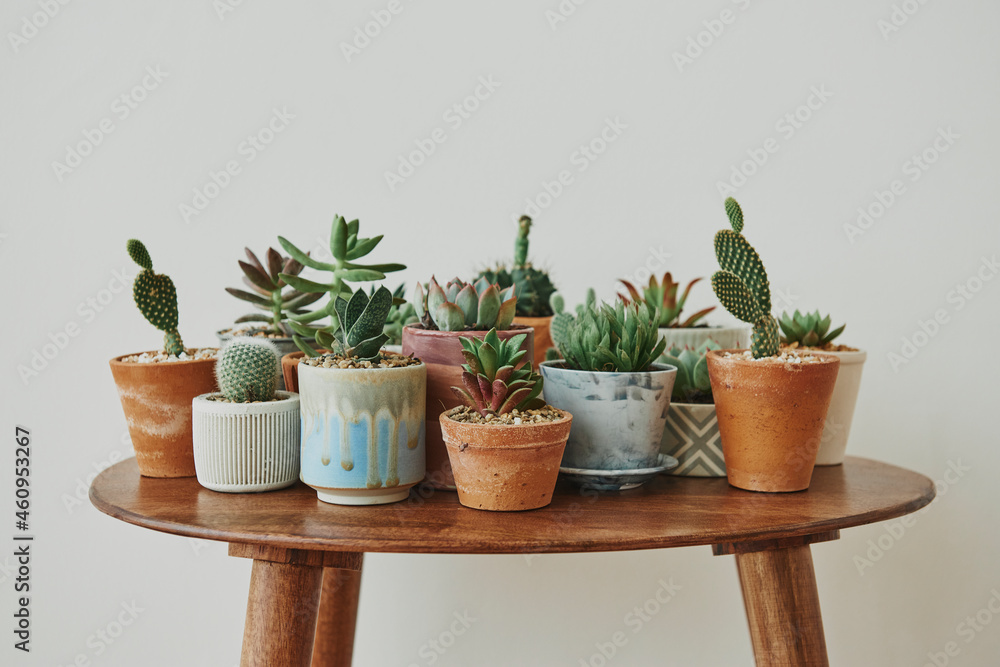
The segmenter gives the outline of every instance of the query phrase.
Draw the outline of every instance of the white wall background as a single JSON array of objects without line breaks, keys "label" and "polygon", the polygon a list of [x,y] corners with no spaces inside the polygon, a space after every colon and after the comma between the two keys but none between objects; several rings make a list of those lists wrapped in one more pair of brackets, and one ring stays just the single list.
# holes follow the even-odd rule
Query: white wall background
[{"label": "white wall background", "polygon": [[[897,540],[881,524],[845,531],[841,540],[813,548],[831,658],[836,665],[921,665],[955,641],[951,665],[994,665],[1000,655],[1000,620],[981,612],[978,632],[961,625],[1000,591],[996,411],[1000,280],[983,261],[997,255],[999,4],[985,0],[800,2],[751,0],[671,3],[591,0],[557,23],[558,2],[400,2],[401,12],[349,62],[341,49],[389,0],[341,3],[205,2],[143,3],[8,0],[0,11],[2,77],[0,269],[6,290],[3,422],[32,428],[34,439],[34,650],[28,658],[11,649],[11,558],[1,555],[3,664],[68,665],[79,656],[93,665],[236,665],[239,652],[250,562],[227,558],[224,545],[162,535],[116,522],[73,498],[93,471],[131,451],[107,359],[160,344],[161,336],[138,315],[127,292],[110,293],[116,271],[132,272],[123,241],[138,235],[178,286],[185,341],[203,345],[244,309],[222,291],[240,279],[236,263],[245,244],[262,250],[281,234],[309,247],[326,235],[334,212],[361,218],[363,232],[387,234],[375,258],[408,263],[405,281],[463,274],[511,252],[514,217],[565,169],[573,180],[537,217],[532,251],[574,303],[589,284],[610,297],[616,280],[669,253],[665,268],[686,279],[713,272],[712,233],[726,223],[718,184],[770,139],[775,152],[735,191],[747,214],[747,234],[765,259],[774,285],[794,307],[823,309],[849,325],[843,340],[870,350],[850,451],[944,478],[951,465],[963,471]],[[619,629],[629,640],[610,665],[751,665],[751,651],[733,562],[702,549],[535,558],[374,555],[367,559],[357,643],[357,665],[431,665],[425,646],[466,610],[477,620],[436,665],[581,665]],[[440,126],[448,138],[406,181],[390,191],[384,174]],[[636,634],[623,618],[670,578],[683,589]],[[232,159],[241,172],[188,222],[179,210]],[[268,124],[276,107],[295,116],[252,162],[238,147]],[[573,153],[599,135],[608,118],[626,128],[584,172]],[[23,379],[18,370],[71,323],[80,329],[38,374]],[[896,200],[853,241],[844,228],[898,180]],[[457,128],[443,114],[475,91],[481,76],[500,84]],[[2,536],[13,531],[12,445],[1,461]],[[104,120],[113,130],[68,173],[56,165]],[[110,646],[93,639],[133,600],[144,611]],[[120,98],[142,84],[147,67],[165,75],[126,118]],[[815,88],[829,95],[797,129],[780,120],[807,102]],[[889,358],[916,336],[916,355],[894,368]],[[869,567],[858,564],[879,538],[891,547]],[[679,68],[674,56],[700,38],[703,52]],[[932,336],[917,335],[938,310],[948,319]],[[692,309],[715,301],[703,284],[691,296]],[[923,172],[906,163],[926,150],[935,161]],[[956,137],[938,154],[934,138],[950,130]]]}]

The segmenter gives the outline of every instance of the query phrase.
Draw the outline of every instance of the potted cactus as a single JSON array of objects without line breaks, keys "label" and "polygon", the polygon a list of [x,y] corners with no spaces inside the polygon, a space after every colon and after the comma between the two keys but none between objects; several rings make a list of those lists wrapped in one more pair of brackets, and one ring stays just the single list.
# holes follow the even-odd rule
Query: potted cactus
[{"label": "potted cactus", "polygon": [[128,354],[111,359],[110,365],[124,411],[140,474],[149,477],[187,477],[195,475],[192,436],[192,400],[196,395],[216,390],[214,371],[216,348],[193,349],[185,347],[177,328],[179,319],[176,289],[169,276],[155,273],[150,255],[142,242],[132,239],[127,242],[127,252],[141,269],[134,282],[133,297],[140,312],[153,326],[164,332],[164,350]]},{"label": "potted cactus", "polygon": [[[282,368],[285,385],[293,392],[298,388],[296,374],[302,356],[313,357],[330,350],[338,324],[335,299],[340,296],[350,299],[353,292],[349,282],[369,282],[383,280],[386,273],[404,270],[406,265],[393,263],[377,264],[359,264],[358,260],[369,254],[382,241],[383,235],[369,238],[359,237],[359,223],[357,219],[347,222],[343,216],[334,215],[329,244],[332,262],[320,262],[283,237],[279,237],[279,243],[297,263],[315,270],[331,273],[329,282],[323,283],[303,278],[297,273],[279,272],[278,279],[302,294],[328,296],[327,302],[313,311],[292,314],[287,317],[287,325],[292,331],[293,341],[299,351],[285,354],[282,359]],[[402,304],[404,300],[393,298],[393,304]]]},{"label": "potted cactus", "polygon": [[[281,278],[281,274],[297,276],[303,271],[304,265],[293,258],[284,256],[276,249],[269,247],[263,263],[250,248],[244,248],[248,261],[239,260],[239,266],[243,274],[242,280],[248,289],[225,288],[229,294],[252,305],[257,311],[238,317],[236,325],[250,325],[230,327],[216,332],[221,344],[225,344],[235,336],[251,336],[270,340],[282,356],[298,349],[292,337],[293,333],[288,323],[289,317],[306,314],[306,307],[316,302],[325,295],[321,292],[303,292],[291,287]],[[284,384],[280,376],[278,389],[284,389]]]},{"label": "potted cactus", "polygon": [[385,504],[405,499],[411,487],[425,477],[424,421],[427,368],[420,360],[381,350],[388,337],[383,330],[393,298],[388,289],[380,287],[367,294],[360,287],[348,300],[338,295],[334,301],[338,325],[330,340],[326,341],[327,331],[318,332],[320,342],[332,346],[334,353],[302,357],[298,370],[302,426],[301,453],[301,480],[316,490],[319,500],[329,503],[351,505]]},{"label": "potted cactus", "polygon": [[745,326],[712,326],[699,322],[716,308],[715,306],[707,307],[682,320],[681,314],[693,286],[703,279],[697,278],[688,283],[680,297],[677,295],[680,284],[673,281],[672,274],[667,271],[661,281],[651,274],[648,286],[640,290],[627,280],[620,280],[628,292],[628,296],[618,294],[625,301],[643,301],[659,309],[660,316],[659,327],[668,349],[673,347],[697,349],[707,340],[712,340],[724,348],[736,348],[743,347],[748,343],[749,329]]},{"label": "potted cactus", "polygon": [[655,363],[666,345],[658,332],[658,312],[648,303],[626,304],[619,299],[613,307],[607,304],[583,308],[579,316],[569,321],[564,337],[559,336],[562,361],[546,361],[541,364],[546,400],[555,407],[573,414],[574,418],[563,460],[563,467],[591,472],[596,477],[605,477],[614,472],[620,480],[626,480],[629,473],[648,479],[650,470],[662,471],[660,447],[676,371],[672,366]]},{"label": "potted cactus", "polygon": [[713,289],[723,306],[736,317],[753,325],[750,350],[714,350],[707,353],[708,370],[716,406],[728,480],[731,485],[751,491],[788,492],[804,490],[809,486],[840,362],[836,356],[779,349],[778,323],[771,313],[770,288],[766,271],[757,253],[742,234],[743,212],[735,200],[729,197],[724,205],[732,228],[720,230],[715,237],[715,251],[721,269],[712,276]]},{"label": "potted cactus", "polygon": [[432,276],[426,290],[422,284],[417,284],[413,304],[420,322],[403,327],[402,346],[404,354],[421,358],[427,365],[426,429],[428,482],[436,488],[454,489],[454,482],[438,419],[440,413],[459,405],[450,387],[461,384],[462,365],[465,361],[460,337],[484,337],[490,329],[496,329],[499,339],[506,339],[524,333],[522,345],[528,352],[522,363],[532,364],[533,356],[533,328],[513,324],[517,302],[513,286],[503,289],[482,277],[472,285],[455,278],[442,288]]},{"label": "potted cactus", "polygon": [[547,272],[534,267],[528,259],[529,242],[528,238],[532,222],[530,217],[522,216],[518,223],[518,235],[515,241],[513,264],[509,267],[502,263],[491,269],[483,271],[477,276],[477,280],[484,278],[491,284],[496,284],[502,289],[513,286],[514,294],[517,298],[514,323],[530,327],[534,330],[534,365],[536,369],[541,360],[545,358],[546,351],[554,346],[549,333],[550,323],[554,314],[550,299],[556,290]]},{"label": "potted cactus", "polygon": [[659,362],[673,366],[678,369],[661,444],[661,452],[678,460],[678,467],[668,472],[672,475],[702,477],[724,477],[726,473],[716,414],[707,367],[707,351],[720,349],[719,345],[709,338],[696,349],[674,347],[668,350],[659,358]]},{"label": "potted cactus", "polygon": [[843,463],[860,386],[863,366],[867,356],[866,351],[833,342],[846,328],[844,324],[830,332],[831,319],[829,315],[822,317],[819,312],[802,314],[797,309],[794,314],[783,313],[778,322],[783,333],[782,348],[819,351],[840,358],[840,366],[815,465],[839,465]]},{"label": "potted cactus", "polygon": [[551,501],[573,416],[548,406],[541,398],[542,378],[522,361],[528,352],[521,347],[528,335],[522,333],[503,340],[493,328],[482,338],[464,336],[459,338],[467,364],[463,364],[462,385],[451,388],[462,405],[440,414],[439,419],[460,501],[465,506],[477,509],[499,511],[531,510],[548,505]]},{"label": "potted cactus", "polygon": [[299,473],[299,438],[300,430],[299,399],[297,394],[276,390],[280,374],[279,351],[273,343],[264,338],[239,336],[230,340],[221,351],[215,368],[220,391],[196,396],[193,401],[194,458],[198,481],[203,487],[222,492],[261,492],[283,488],[296,483]]}]

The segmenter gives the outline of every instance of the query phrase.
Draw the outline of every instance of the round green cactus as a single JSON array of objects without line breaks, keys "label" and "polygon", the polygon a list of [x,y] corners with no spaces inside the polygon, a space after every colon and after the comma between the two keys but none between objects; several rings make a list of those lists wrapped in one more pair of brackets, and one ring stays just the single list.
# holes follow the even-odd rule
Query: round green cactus
[{"label": "round green cactus", "polygon": [[225,398],[233,402],[242,403],[274,400],[280,366],[278,350],[269,340],[259,338],[238,337],[230,341],[222,351],[216,365],[216,375],[220,389]]}]

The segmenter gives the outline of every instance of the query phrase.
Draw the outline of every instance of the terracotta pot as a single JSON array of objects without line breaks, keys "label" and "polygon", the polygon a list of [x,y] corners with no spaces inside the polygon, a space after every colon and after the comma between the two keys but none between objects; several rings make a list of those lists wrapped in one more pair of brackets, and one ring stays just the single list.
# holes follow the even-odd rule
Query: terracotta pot
[{"label": "terracotta pot", "polygon": [[723,349],[746,348],[750,344],[752,329],[751,325],[735,325],[733,326],[714,326],[681,328],[661,327],[658,330],[661,336],[667,340],[666,350],[675,347],[697,349],[707,340],[711,339]]},{"label": "terracotta pot", "polygon": [[193,402],[194,455],[198,481],[203,486],[214,491],[236,493],[271,491],[287,487],[298,481],[300,469],[299,459],[300,445],[300,406],[298,394],[278,390],[276,400],[267,402],[233,403],[210,399],[220,394],[206,394],[196,397]]},{"label": "terracotta pot", "polygon": [[678,466],[666,474],[677,476],[708,477],[726,477],[726,469],[714,404],[678,403],[671,402],[661,444],[661,452],[677,459]]},{"label": "terracotta pot", "polygon": [[728,479],[731,485],[747,490],[769,492],[790,492],[804,490],[809,486],[840,362],[835,356],[810,352],[821,361],[816,363],[793,364],[770,360],[750,360],[724,357],[724,349],[707,353],[707,360]]},{"label": "terracotta pot", "polygon": [[410,488],[425,478],[424,420],[427,370],[425,364],[391,368],[350,369],[317,367],[303,364],[298,367],[301,413],[301,481],[315,489],[321,502],[348,505],[367,505],[391,503],[406,499]]},{"label": "terracotta pot", "polygon": [[[298,372],[298,366],[305,353],[298,350],[285,355],[281,359],[281,365],[282,373],[285,389],[290,392],[298,393],[299,389]],[[329,350],[319,350],[320,353],[329,353]]]},{"label": "terracotta pot", "polygon": [[125,363],[120,360],[130,354],[110,360],[111,371],[117,386],[140,472],[142,476],[166,478],[195,476],[192,428],[192,401],[198,395],[218,391],[215,375],[215,358],[161,363]]},{"label": "terracotta pot", "polygon": [[866,357],[866,352],[865,351],[826,352],[838,357],[841,361],[836,383],[830,405],[817,458],[816,465],[840,465],[844,460],[860,386],[863,367]]},{"label": "terracotta pot", "polygon": [[572,421],[572,415],[564,412],[564,418],[550,423],[510,425],[474,424],[455,422],[444,413],[438,417],[454,476],[461,504],[470,508],[497,511],[515,511],[535,509],[546,506],[551,502]]},{"label": "terracotta pot", "polygon": [[537,372],[540,363],[545,360],[547,350],[556,347],[551,337],[550,327],[553,317],[514,317],[514,324],[521,325],[532,328],[534,332],[533,361],[533,366]]},{"label": "terracotta pot", "polygon": [[[463,336],[483,338],[487,331],[473,331],[451,332],[424,329],[420,324],[403,327],[403,354],[415,356],[423,361],[427,367],[426,423],[427,480],[434,488],[451,490],[455,489],[455,483],[440,427],[439,414],[460,404],[449,387],[461,386],[462,364],[465,363],[459,338]],[[516,325],[510,329],[497,332],[501,340],[526,332],[527,336],[521,348],[528,352],[523,363],[533,363],[533,328]]]}]

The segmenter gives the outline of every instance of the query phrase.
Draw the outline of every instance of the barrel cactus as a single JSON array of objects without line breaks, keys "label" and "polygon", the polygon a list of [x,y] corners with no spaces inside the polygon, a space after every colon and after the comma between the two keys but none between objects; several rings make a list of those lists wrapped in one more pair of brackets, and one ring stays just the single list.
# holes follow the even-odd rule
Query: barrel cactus
[{"label": "barrel cactus", "polygon": [[777,355],[779,350],[778,322],[771,314],[771,302],[770,287],[765,268],[757,253],[741,233],[744,224],[743,213],[738,203],[731,197],[725,201],[725,207],[732,229],[719,230],[715,236],[715,253],[721,268],[711,278],[714,292],[726,310],[739,319],[753,325],[751,349],[754,358],[763,358]]},{"label": "barrel cactus", "polygon": [[518,235],[515,241],[514,262],[509,268],[502,263],[493,269],[482,271],[476,280],[485,278],[489,283],[498,285],[501,289],[513,286],[516,298],[516,314],[525,317],[547,317],[553,314],[550,304],[550,297],[556,290],[547,272],[533,267],[528,258],[529,241],[528,236],[533,222],[529,216],[521,216],[518,225]]},{"label": "barrel cactus", "polygon": [[432,330],[453,331],[498,329],[505,330],[511,327],[516,310],[517,299],[513,287],[501,288],[481,277],[473,284],[464,282],[456,278],[441,287],[433,276],[426,289],[418,282],[413,303],[417,315],[424,327]]},{"label": "barrel cactus", "polygon": [[127,244],[127,252],[133,260],[142,270],[135,279],[133,287],[133,297],[138,308],[142,314],[153,326],[164,332],[164,346],[168,355],[179,356],[185,352],[184,344],[177,329],[179,316],[176,289],[170,277],[154,272],[151,258],[144,244],[136,239],[128,239]]},{"label": "barrel cactus", "polygon": [[237,337],[230,341],[223,349],[216,364],[216,376],[222,395],[228,400],[235,403],[262,402],[274,400],[280,368],[279,354],[277,348],[267,339],[244,337]]}]

